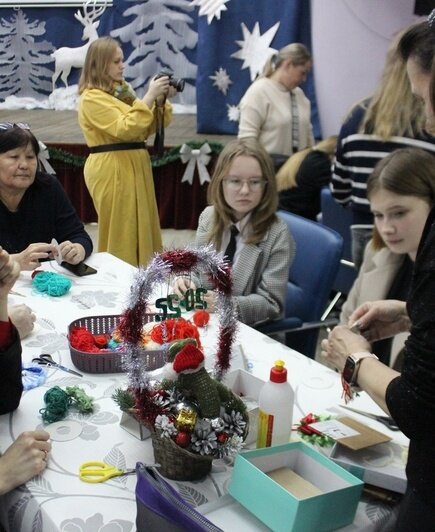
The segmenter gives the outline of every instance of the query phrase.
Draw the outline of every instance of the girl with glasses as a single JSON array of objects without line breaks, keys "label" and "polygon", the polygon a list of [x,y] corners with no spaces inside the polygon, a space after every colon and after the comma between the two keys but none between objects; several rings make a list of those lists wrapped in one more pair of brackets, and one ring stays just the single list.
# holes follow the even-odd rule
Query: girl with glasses
[{"label": "girl with glasses", "polygon": [[[209,206],[200,215],[195,242],[197,246],[212,244],[216,250],[222,252],[232,264],[233,272],[233,295],[236,300],[240,321],[253,326],[264,322],[282,317],[284,308],[288,271],[295,250],[294,243],[285,223],[276,216],[278,199],[274,172],[272,162],[264,148],[255,139],[243,139],[233,141],[226,145],[218,158],[208,192]],[[200,285],[209,288],[206,278],[179,277],[176,281],[174,287],[176,293],[181,296],[188,288],[195,288]],[[205,296],[208,305],[207,310],[214,311],[215,294],[210,290]]]}]

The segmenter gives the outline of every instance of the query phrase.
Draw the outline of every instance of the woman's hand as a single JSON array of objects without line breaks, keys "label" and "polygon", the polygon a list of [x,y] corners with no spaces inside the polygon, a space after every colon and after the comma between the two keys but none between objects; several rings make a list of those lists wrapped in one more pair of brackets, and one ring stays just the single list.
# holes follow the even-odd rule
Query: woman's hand
[{"label": "woman's hand", "polygon": [[40,260],[47,259],[54,254],[55,248],[52,244],[42,243],[32,243],[24,250],[20,253],[11,256],[19,263],[21,270],[31,271],[40,266]]},{"label": "woman's hand", "polygon": [[211,290],[208,290],[204,295],[204,301],[207,305],[206,308],[207,312],[212,313],[215,311],[216,299],[216,292]]},{"label": "woman's hand", "polygon": [[148,89],[142,100],[145,103],[151,108],[155,100],[158,105],[162,105],[164,100],[169,93],[170,86],[169,83],[169,76],[156,77],[152,78],[149,84]]},{"label": "woman's hand", "polygon": [[0,495],[4,494],[18,486],[26,482],[43,471],[47,465],[48,454],[51,449],[51,444],[48,440],[50,435],[45,431],[23,432],[17,439],[4,453],[0,458]]},{"label": "woman's hand", "polygon": [[175,279],[172,285],[172,288],[175,294],[181,299],[184,297],[185,292],[189,289],[197,290],[196,289],[196,285],[189,277],[181,276]]},{"label": "woman's hand", "polygon": [[365,338],[358,334],[352,333],[347,326],[336,326],[330,333],[327,339],[323,340],[321,345],[322,349],[321,355],[341,372],[344,367],[347,358],[350,354],[363,351],[371,351],[371,346]]},{"label": "woman's hand", "polygon": [[59,244],[59,248],[62,255],[62,259],[66,262],[74,265],[82,262],[85,258],[86,253],[84,248],[81,244],[77,243],[73,243],[69,241],[65,241]]},{"label": "woman's hand", "polygon": [[365,303],[356,309],[349,318],[349,326],[357,325],[361,334],[370,342],[390,337],[402,332],[409,331],[411,323],[406,310],[406,302],[395,300],[381,300],[379,301],[369,302]]},{"label": "woman's hand", "polygon": [[31,308],[24,304],[20,304],[16,305],[10,305],[8,308],[8,314],[10,319],[18,331],[21,340],[28,336],[33,330],[36,317]]},{"label": "woman's hand", "polygon": [[0,246],[0,296],[6,300],[9,292],[13,286],[15,282],[19,276],[20,272],[20,267],[17,261],[13,259],[14,258]]}]

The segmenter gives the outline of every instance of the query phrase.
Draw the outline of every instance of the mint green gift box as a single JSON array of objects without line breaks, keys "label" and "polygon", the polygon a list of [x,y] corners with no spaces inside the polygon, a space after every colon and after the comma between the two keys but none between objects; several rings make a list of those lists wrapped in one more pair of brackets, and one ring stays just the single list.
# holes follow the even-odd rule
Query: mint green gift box
[{"label": "mint green gift box", "polygon": [[[243,452],[237,456],[228,491],[235,499],[275,532],[291,532],[327,531],[342,527],[353,522],[363,486],[363,482],[303,442],[296,442],[279,446]],[[321,494],[301,499],[295,496],[272,479],[266,474],[281,468],[288,468],[320,490]]]}]

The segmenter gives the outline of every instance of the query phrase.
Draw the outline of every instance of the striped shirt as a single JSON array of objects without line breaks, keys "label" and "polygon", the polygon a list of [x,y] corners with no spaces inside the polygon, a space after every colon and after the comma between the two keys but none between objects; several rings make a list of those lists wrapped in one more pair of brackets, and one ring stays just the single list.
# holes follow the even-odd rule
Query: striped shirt
[{"label": "striped shirt", "polygon": [[365,110],[362,106],[357,106],[343,124],[338,138],[336,154],[333,163],[333,170],[331,186],[332,193],[336,201],[342,204],[351,203],[354,224],[372,224],[373,220],[367,195],[367,179],[379,161],[393,151],[400,148],[413,147],[424,149],[435,154],[435,137],[428,135],[423,135],[415,138],[395,136],[386,141],[375,135],[357,133],[364,116]]}]

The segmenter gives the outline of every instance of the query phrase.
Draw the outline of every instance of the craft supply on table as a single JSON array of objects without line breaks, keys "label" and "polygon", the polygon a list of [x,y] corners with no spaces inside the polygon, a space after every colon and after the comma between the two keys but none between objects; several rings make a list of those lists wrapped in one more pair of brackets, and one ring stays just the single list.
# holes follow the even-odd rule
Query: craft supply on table
[{"label": "craft supply on table", "polygon": [[43,271],[36,271],[32,281],[33,286],[37,292],[43,293],[55,297],[59,297],[66,294],[70,289],[72,285],[71,280],[64,276],[53,272]]},{"label": "craft supply on table", "polygon": [[89,461],[81,464],[79,471],[79,476],[80,480],[90,483],[97,483],[104,482],[114,477],[126,475],[135,474],[136,470],[132,469],[121,470],[114,466],[108,464],[102,461]]},{"label": "craft supply on table", "polygon": [[60,364],[56,363],[50,354],[41,354],[40,356],[32,359],[32,362],[43,366],[56,368],[67,372],[80,377],[84,376],[78,372]]},{"label": "craft supply on table", "polygon": [[36,364],[30,363],[22,363],[22,375],[23,389],[26,391],[35,388],[39,386],[45,382],[47,377],[47,373],[45,369]]},{"label": "craft supply on table", "polygon": [[87,395],[86,394],[83,389],[77,386],[67,387],[65,391],[58,386],[55,386],[47,391],[44,396],[44,401],[47,406],[39,411],[45,424],[59,421],[65,418],[70,408],[75,407],[81,413],[91,413],[93,410],[93,398]]},{"label": "craft supply on table", "polygon": [[260,392],[258,401],[259,409],[257,440],[257,448],[266,447],[288,443],[290,439],[292,424],[294,397],[293,389],[287,380],[287,372],[284,361],[278,360],[270,371],[270,380],[264,384]]}]

